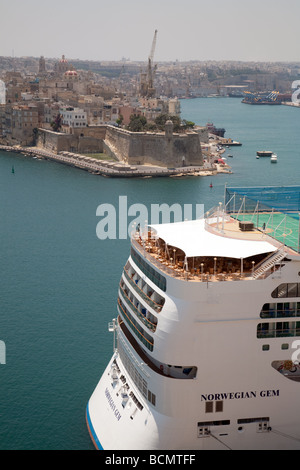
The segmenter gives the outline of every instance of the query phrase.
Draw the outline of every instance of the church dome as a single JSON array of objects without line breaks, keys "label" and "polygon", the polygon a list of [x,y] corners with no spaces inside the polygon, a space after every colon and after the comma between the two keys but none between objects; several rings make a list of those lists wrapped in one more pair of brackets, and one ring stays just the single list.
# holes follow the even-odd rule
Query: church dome
[{"label": "church dome", "polygon": [[79,74],[75,71],[73,70],[69,70],[65,72],[65,76],[76,76]]}]

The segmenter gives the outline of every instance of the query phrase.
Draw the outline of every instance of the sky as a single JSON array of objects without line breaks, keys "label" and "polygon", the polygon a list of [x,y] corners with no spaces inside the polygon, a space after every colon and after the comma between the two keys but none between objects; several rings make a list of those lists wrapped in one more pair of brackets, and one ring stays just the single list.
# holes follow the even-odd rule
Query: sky
[{"label": "sky", "polygon": [[300,0],[122,0],[0,0],[0,56],[27,56],[51,58],[60,58],[63,54],[69,59],[82,59],[99,61],[129,59],[135,61],[146,61],[150,52],[155,30],[158,30],[154,61],[225,60],[254,61],[300,61],[299,36]]}]

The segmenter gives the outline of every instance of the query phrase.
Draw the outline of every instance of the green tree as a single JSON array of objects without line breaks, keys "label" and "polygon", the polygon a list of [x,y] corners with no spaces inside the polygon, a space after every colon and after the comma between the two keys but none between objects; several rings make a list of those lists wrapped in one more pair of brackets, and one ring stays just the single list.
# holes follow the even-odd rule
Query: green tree
[{"label": "green tree", "polygon": [[187,130],[185,129],[190,129],[194,128],[195,124],[194,122],[185,120],[182,120],[181,125],[182,129]]},{"label": "green tree", "polygon": [[123,115],[120,114],[119,118],[116,120],[116,122],[118,125],[119,126],[123,125],[122,124],[124,119]]},{"label": "green tree", "polygon": [[129,130],[133,132],[142,132],[147,124],[147,119],[143,116],[134,114],[130,116],[130,122],[127,128]]},{"label": "green tree", "polygon": [[173,122],[173,126],[174,132],[180,132],[181,128],[181,120],[178,116],[170,115],[162,113],[155,119],[155,123],[160,130],[163,131],[165,130],[165,125],[168,120],[170,120]]}]

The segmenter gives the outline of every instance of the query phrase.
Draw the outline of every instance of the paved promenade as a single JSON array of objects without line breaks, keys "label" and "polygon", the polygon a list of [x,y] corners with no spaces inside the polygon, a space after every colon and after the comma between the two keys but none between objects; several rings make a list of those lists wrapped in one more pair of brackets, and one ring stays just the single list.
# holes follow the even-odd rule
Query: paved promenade
[{"label": "paved promenade", "polygon": [[140,165],[132,166],[124,164],[121,162],[113,162],[94,158],[69,152],[63,152],[56,154],[45,149],[41,149],[36,147],[16,147],[0,145],[0,150],[7,151],[11,151],[32,157],[43,158],[78,168],[96,174],[108,177],[169,177],[177,177],[190,175],[195,176],[206,176],[216,174],[220,172],[230,172],[229,168],[220,169],[217,165],[211,168],[207,168],[198,166],[188,167],[166,168],[155,166]]}]

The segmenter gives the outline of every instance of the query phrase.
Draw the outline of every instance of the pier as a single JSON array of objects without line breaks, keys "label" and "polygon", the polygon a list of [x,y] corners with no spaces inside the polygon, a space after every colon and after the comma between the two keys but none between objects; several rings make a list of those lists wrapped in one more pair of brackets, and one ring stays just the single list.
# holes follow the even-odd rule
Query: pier
[{"label": "pier", "polygon": [[58,154],[53,153],[45,149],[34,147],[19,147],[0,145],[0,150],[9,152],[13,152],[21,154],[25,156],[34,157],[50,160],[84,170],[96,175],[100,175],[106,177],[126,178],[131,177],[171,177],[194,176],[209,176],[222,172],[230,173],[230,168],[220,168],[216,165],[211,167],[199,166],[194,166],[171,168],[147,165],[136,165],[132,166],[116,161],[115,162],[103,160],[69,152],[61,152]]}]

